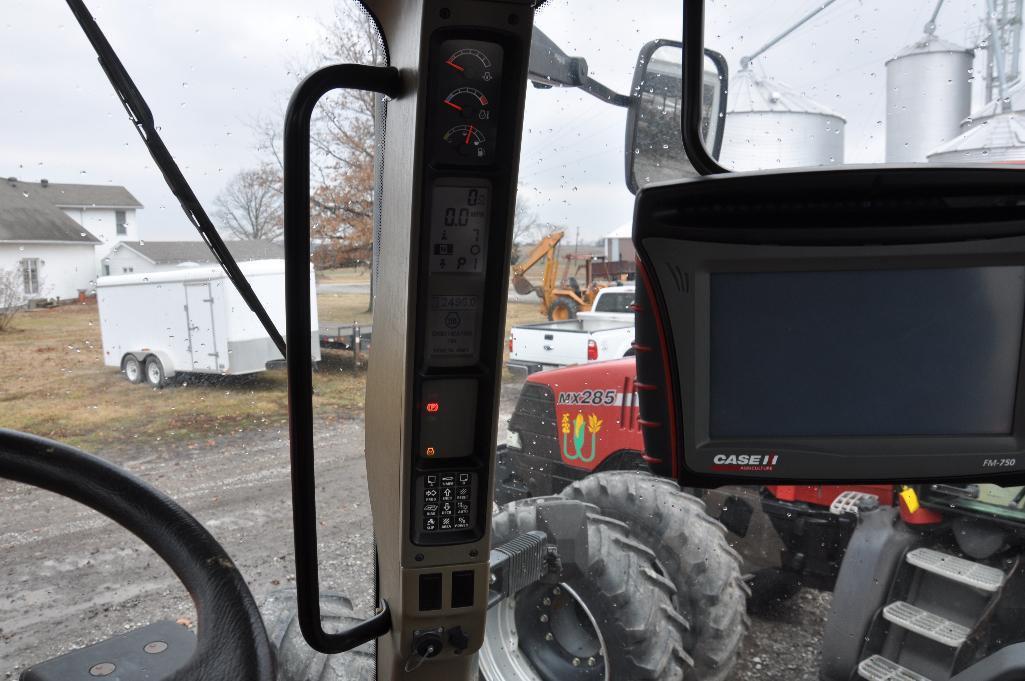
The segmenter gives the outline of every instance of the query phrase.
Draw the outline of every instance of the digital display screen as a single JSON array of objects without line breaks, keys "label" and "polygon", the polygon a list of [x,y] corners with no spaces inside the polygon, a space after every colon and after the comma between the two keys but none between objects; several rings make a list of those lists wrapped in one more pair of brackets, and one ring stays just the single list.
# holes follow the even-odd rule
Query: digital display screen
[{"label": "digital display screen", "polygon": [[486,187],[435,186],[432,194],[430,264],[430,272],[435,273],[481,273],[484,267],[484,252],[489,213],[489,193]]},{"label": "digital display screen", "polygon": [[779,437],[1005,435],[1012,433],[1025,305],[1025,266],[998,266],[940,269],[710,274],[709,435],[715,439]]}]

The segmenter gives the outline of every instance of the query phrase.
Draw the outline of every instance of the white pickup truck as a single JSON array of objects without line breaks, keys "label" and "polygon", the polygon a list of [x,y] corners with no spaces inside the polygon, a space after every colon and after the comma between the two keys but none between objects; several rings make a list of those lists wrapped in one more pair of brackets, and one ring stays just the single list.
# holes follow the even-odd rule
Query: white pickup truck
[{"label": "white pickup truck", "polygon": [[633,354],[632,344],[634,339],[634,314],[632,309],[635,293],[634,286],[615,286],[600,290],[590,312],[582,312],[574,319],[516,326],[512,328],[509,341],[510,353],[507,365],[510,370],[531,373],[555,367],[623,357]]}]

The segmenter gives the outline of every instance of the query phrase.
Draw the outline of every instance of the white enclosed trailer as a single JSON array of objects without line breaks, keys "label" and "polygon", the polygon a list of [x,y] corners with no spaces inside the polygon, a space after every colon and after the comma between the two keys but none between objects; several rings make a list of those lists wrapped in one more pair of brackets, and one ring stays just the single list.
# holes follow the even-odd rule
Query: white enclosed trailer
[{"label": "white enclosed trailer", "polygon": [[[122,369],[127,379],[136,384],[144,380],[158,386],[177,373],[236,375],[264,371],[268,363],[283,359],[259,321],[219,266],[201,266],[173,271],[100,277],[96,285],[105,365]],[[284,260],[263,260],[239,264],[241,269],[278,329],[284,333],[285,322]],[[314,277],[311,265],[310,281],[312,321],[310,339],[314,361],[320,361],[320,351]]]}]

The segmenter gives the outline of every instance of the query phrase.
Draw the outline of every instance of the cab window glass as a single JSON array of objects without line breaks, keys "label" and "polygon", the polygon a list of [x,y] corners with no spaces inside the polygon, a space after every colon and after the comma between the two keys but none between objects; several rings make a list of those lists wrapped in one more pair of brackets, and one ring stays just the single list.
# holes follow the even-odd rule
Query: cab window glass
[{"label": "cab window glass", "polygon": [[[160,488],[203,522],[237,564],[274,629],[295,589],[284,364],[261,325],[243,302],[182,210],[138,137],[66,4],[10,0],[0,23],[0,57],[7,66],[0,118],[5,158],[0,188],[0,426],[62,441],[105,458]],[[284,329],[280,132],[287,100],[301,76],[327,62],[381,63],[381,42],[354,1],[205,2],[87,3],[150,106],[162,137],[280,331]],[[309,337],[319,367],[314,379],[320,516],[321,574],[325,590],[347,593],[353,612],[366,615],[374,609],[372,535],[363,461],[363,395],[373,333],[371,298],[373,99],[342,95],[324,101],[315,115],[314,221],[311,280],[315,309]],[[0,580],[0,667],[12,679],[30,665],[146,623],[169,619],[195,629],[193,603],[174,575],[137,539],[84,507],[33,488],[0,482],[0,542],[5,579]]]},{"label": "cab window glass", "polygon": [[789,0],[771,7],[744,2],[706,2],[706,46],[724,53],[729,63],[729,97],[719,162],[731,171],[873,163],[986,163],[1019,164],[1025,161],[1020,111],[1025,104],[1021,80],[1021,6],[1018,2],[961,0],[936,3],[832,2]]}]

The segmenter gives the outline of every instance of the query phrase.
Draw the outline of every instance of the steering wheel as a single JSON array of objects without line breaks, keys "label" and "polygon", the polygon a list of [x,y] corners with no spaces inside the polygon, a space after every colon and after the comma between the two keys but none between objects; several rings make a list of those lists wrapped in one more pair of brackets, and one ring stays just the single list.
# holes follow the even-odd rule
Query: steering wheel
[{"label": "steering wheel", "polygon": [[63,444],[15,431],[0,429],[0,477],[41,488],[79,502],[107,516],[147,544],[168,564],[193,598],[199,619],[197,646],[193,656],[184,667],[162,681],[222,681],[226,679],[243,679],[247,681],[274,681],[274,664],[270,644],[258,608],[242,576],[224,549],[198,521],[169,497],[140,479],[99,458]]}]

